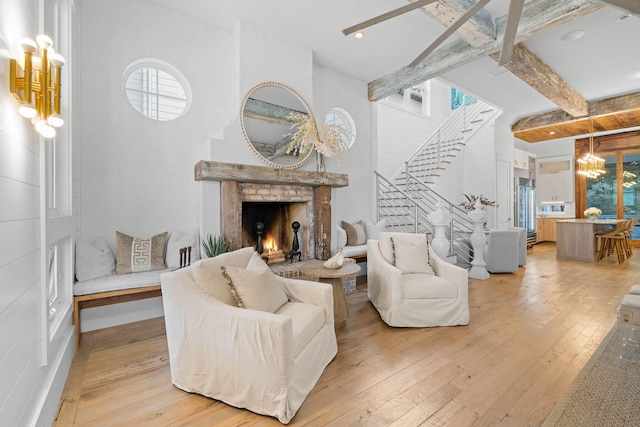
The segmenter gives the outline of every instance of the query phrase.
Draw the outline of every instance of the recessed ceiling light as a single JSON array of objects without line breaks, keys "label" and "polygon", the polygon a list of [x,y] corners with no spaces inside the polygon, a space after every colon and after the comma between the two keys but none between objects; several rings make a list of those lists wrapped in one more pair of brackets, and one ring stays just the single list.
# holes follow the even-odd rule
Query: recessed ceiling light
[{"label": "recessed ceiling light", "polygon": [[626,13],[621,15],[616,19],[619,22],[623,21],[631,17],[631,15]]},{"label": "recessed ceiling light", "polygon": [[550,131],[549,134],[551,135],[555,135],[555,131]]},{"label": "recessed ceiling light", "polygon": [[357,32],[354,34],[355,38],[360,39],[364,37],[364,33],[362,32]]},{"label": "recessed ceiling light", "polygon": [[581,30],[575,30],[562,35],[560,39],[563,41],[573,41],[578,39],[584,36],[585,32]]}]

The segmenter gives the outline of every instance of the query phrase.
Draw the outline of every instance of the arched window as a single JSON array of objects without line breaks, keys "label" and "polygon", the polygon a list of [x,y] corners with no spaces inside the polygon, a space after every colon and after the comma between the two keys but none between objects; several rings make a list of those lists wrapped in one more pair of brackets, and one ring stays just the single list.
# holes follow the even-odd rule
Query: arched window
[{"label": "arched window", "polygon": [[325,117],[325,125],[331,125],[338,126],[345,130],[341,134],[343,137],[342,145],[345,150],[350,148],[356,140],[356,131],[355,124],[350,114],[342,108],[332,108],[327,113]]}]

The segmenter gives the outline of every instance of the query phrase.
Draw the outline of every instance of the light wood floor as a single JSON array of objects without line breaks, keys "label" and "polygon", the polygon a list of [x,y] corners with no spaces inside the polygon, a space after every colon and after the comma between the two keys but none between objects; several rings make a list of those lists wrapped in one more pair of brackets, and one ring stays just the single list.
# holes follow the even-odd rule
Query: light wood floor
[{"label": "light wood floor", "polygon": [[[487,281],[469,280],[471,320],[469,326],[416,329],[392,328],[385,325],[367,299],[365,286],[347,297],[350,312],[346,329],[338,334],[339,351],[290,424],[314,426],[418,426],[447,425],[454,426],[541,425],[616,320],[616,310],[621,298],[632,284],[640,283],[640,252],[620,266],[613,258],[596,264],[555,260],[555,243],[542,243],[529,250],[527,266],[515,274],[495,274]],[[163,319],[159,318],[83,334],[62,398],[56,426],[156,426],[175,425],[194,426],[281,425],[275,420],[177,389],[171,383]]]}]

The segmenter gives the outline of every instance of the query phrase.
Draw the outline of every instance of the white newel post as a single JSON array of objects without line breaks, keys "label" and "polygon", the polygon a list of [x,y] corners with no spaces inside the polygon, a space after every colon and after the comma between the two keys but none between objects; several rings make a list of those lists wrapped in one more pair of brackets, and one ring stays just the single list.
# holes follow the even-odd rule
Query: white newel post
[{"label": "white newel post", "polygon": [[486,238],[483,231],[484,223],[484,213],[479,199],[475,202],[474,210],[467,213],[467,215],[473,224],[473,231],[471,235],[471,243],[474,253],[474,257],[471,263],[471,268],[469,272],[469,278],[484,280],[489,279],[489,274],[485,267],[486,265],[483,258],[483,253],[486,243]]},{"label": "white newel post", "polygon": [[435,234],[431,242],[431,246],[441,259],[449,262],[448,258],[449,254],[450,243],[446,236],[446,229],[449,225],[451,220],[451,215],[447,210],[446,206],[439,202],[436,205],[436,209],[431,213],[427,215],[434,228]]}]

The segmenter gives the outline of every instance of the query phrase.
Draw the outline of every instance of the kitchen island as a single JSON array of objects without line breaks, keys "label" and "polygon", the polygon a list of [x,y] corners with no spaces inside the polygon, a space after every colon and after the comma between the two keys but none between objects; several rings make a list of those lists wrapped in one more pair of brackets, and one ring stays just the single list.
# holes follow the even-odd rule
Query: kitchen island
[{"label": "kitchen island", "polygon": [[612,229],[621,220],[615,219],[607,219],[591,221],[584,219],[568,219],[556,221],[556,229],[557,239],[556,243],[557,259],[564,259],[591,262],[594,262],[597,251],[597,240],[594,234],[598,231]]}]

